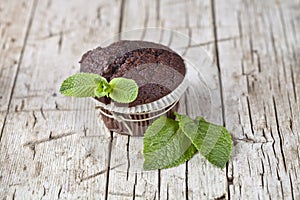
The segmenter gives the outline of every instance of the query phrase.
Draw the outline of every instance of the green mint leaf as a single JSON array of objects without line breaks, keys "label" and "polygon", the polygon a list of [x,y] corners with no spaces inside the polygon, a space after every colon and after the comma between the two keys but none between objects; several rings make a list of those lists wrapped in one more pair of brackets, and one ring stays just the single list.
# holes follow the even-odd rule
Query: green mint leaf
[{"label": "green mint leaf", "polygon": [[104,77],[102,77],[98,79],[97,80],[98,85],[97,88],[96,87],[94,92],[96,97],[97,96],[99,98],[104,96],[108,96],[110,91],[111,91],[111,87],[107,81]]},{"label": "green mint leaf", "polygon": [[106,92],[104,92],[103,88],[100,84],[100,86],[98,85],[96,89],[95,87],[94,93],[96,97],[100,98],[108,95],[108,93]]},{"label": "green mint leaf", "polygon": [[143,166],[144,170],[148,170],[161,169],[173,167],[177,166],[183,163],[188,160],[196,153],[196,149],[189,139],[185,135],[180,128],[179,130],[178,122],[172,119],[170,119],[164,116],[162,116],[154,121],[151,126],[149,126],[144,135],[144,148],[143,150],[144,162]]},{"label": "green mint leaf", "polygon": [[60,88],[60,93],[66,96],[83,97],[94,97],[95,95],[95,90],[98,86],[98,81],[102,78],[100,75],[88,73],[79,73],[74,75],[73,75],[64,80]]},{"label": "green mint leaf", "polygon": [[197,117],[196,120],[193,120],[189,117],[185,115],[180,115],[176,113],[176,115],[179,121],[179,125],[182,130],[185,134],[192,142],[200,153],[212,164],[220,168],[224,168],[230,157],[232,146],[232,141],[231,136],[225,127],[220,126],[207,122],[201,117]]},{"label": "green mint leaf", "polygon": [[135,81],[131,79],[121,78],[115,78],[111,80],[109,84],[111,86],[111,90],[108,96],[117,102],[122,103],[129,103],[133,101],[137,98],[138,92],[138,86]]}]

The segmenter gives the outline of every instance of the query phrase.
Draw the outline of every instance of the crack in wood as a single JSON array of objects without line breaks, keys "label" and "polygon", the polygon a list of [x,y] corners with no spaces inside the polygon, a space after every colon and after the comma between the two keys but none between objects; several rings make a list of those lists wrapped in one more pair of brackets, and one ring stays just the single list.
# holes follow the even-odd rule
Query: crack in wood
[{"label": "crack in wood", "polygon": [[238,39],[241,37],[239,36],[234,36],[230,37],[220,38],[216,40],[212,40],[205,42],[195,44],[191,44],[190,47],[192,48],[204,46],[210,45],[212,44],[224,42]]},{"label": "crack in wood", "polygon": [[250,106],[249,98],[250,97],[246,96],[247,103],[248,111],[249,118],[251,131],[253,136],[254,136],[253,122],[252,119],[251,107]]},{"label": "crack in wood", "polygon": [[60,110],[57,102],[55,100],[55,108],[56,110]]},{"label": "crack in wood", "polygon": [[186,164],[185,169],[186,167],[185,174],[185,189],[186,197],[185,195],[186,198],[184,199],[188,200],[189,198],[189,191],[188,176],[188,161],[186,161],[185,166]]},{"label": "crack in wood", "polygon": [[109,185],[110,169],[111,159],[112,147],[114,135],[114,134],[111,130],[110,135],[110,141],[108,147],[108,155],[107,170],[106,182],[105,191],[105,195],[104,199],[107,200],[108,198],[108,194],[112,194],[108,192],[109,190]]},{"label": "crack in wood", "polygon": [[[237,13],[237,20],[238,24],[239,36],[241,39],[243,36],[243,31],[241,19],[241,13],[239,10]],[[242,46],[242,40],[240,40],[240,46]]]},{"label": "crack in wood", "polygon": [[291,115],[291,116],[289,120],[289,125],[290,129],[292,132],[293,133],[294,133],[293,124],[293,119],[292,119],[294,115],[293,116],[293,111],[291,102],[290,95],[291,94],[287,93],[288,97],[289,107]]},{"label": "crack in wood", "polygon": [[42,106],[40,109],[41,114],[43,119],[47,121],[47,120],[44,113],[43,108]]},{"label": "crack in wood", "polygon": [[130,167],[130,155],[129,157],[130,151],[129,145],[130,143],[130,136],[127,136],[126,151],[127,166],[126,180],[128,181],[129,176],[130,172],[129,173]]},{"label": "crack in wood", "polygon": [[37,123],[37,121],[38,121],[34,111],[33,110],[32,114],[34,121],[33,122],[32,129],[34,129]]},{"label": "crack in wood", "polygon": [[12,200],[16,200],[15,199],[16,195],[15,197],[16,193],[16,189],[15,188],[12,196]]},{"label": "crack in wood", "polygon": [[296,84],[294,76],[294,73],[292,65],[290,65],[291,76],[292,82],[293,91],[295,102],[297,102],[297,97],[296,88]]},{"label": "crack in wood", "polygon": [[225,192],[222,196],[214,198],[214,200],[225,200],[226,199],[226,195]]},{"label": "crack in wood", "polygon": [[269,90],[272,91],[272,87],[273,89],[271,82],[271,78],[269,76],[268,82],[269,86]]},{"label": "crack in wood", "polygon": [[294,133],[293,130],[293,122],[291,118],[289,120],[289,127],[292,133]]},{"label": "crack in wood", "polygon": [[167,184],[167,188],[166,199],[169,200],[169,184]]},{"label": "crack in wood", "polygon": [[156,195],[157,191],[155,191],[153,200],[156,200]]},{"label": "crack in wood", "polygon": [[286,199],[284,197],[285,192],[284,194],[283,184],[282,186],[282,180],[278,181],[280,182],[281,193],[282,195],[282,199]]},{"label": "crack in wood", "polygon": [[137,173],[135,173],[135,178],[133,188],[133,198],[131,199],[135,200],[136,195],[136,191],[137,179]]},{"label": "crack in wood", "polygon": [[264,188],[264,173],[265,173],[263,161],[264,160],[260,159],[261,162],[262,172],[260,175],[261,176],[262,188]]},{"label": "crack in wood", "polygon": [[256,56],[257,65],[258,69],[258,73],[261,73],[261,64],[260,57],[258,51],[259,50],[253,50],[253,54],[257,55]]},{"label": "crack in wood", "polygon": [[18,105],[16,105],[14,111],[17,112],[18,112]]},{"label": "crack in wood", "polygon": [[270,132],[273,142],[272,143],[272,147],[273,153],[275,157],[276,158],[278,163],[279,163],[279,158],[277,156],[275,148],[275,141],[273,133],[272,128],[270,128]]},{"label": "crack in wood", "polygon": [[286,71],[286,67],[284,59],[284,55],[283,50],[284,49],[280,48],[281,55],[282,57],[281,62],[282,60],[282,65],[284,77],[285,83],[287,83],[287,76]]},{"label": "crack in wood", "polygon": [[[229,165],[227,162],[226,167],[226,177],[227,185],[226,183],[227,194],[227,198],[230,199],[231,197],[231,195],[230,186],[233,185],[233,176],[229,177]],[[233,168],[232,170],[232,176],[233,174]],[[225,195],[224,199],[226,197]]]},{"label": "crack in wood", "polygon": [[31,145],[29,146],[30,150],[32,150],[33,153],[32,160],[35,160],[36,152],[36,146],[35,145]]},{"label": "crack in wood", "polygon": [[[242,124],[240,112],[238,112],[238,114],[239,124],[242,126],[240,126],[242,130],[243,136],[245,136],[247,139],[248,137],[245,132],[243,124]],[[234,139],[233,142],[235,142]]]},{"label": "crack in wood", "polygon": [[266,136],[265,131],[266,130],[262,129],[262,134],[265,139],[266,142],[268,142],[268,140]]},{"label": "crack in wood", "polygon": [[247,159],[247,161],[249,173],[250,178],[252,176],[251,167],[251,166],[248,156]]},{"label": "crack in wood", "polygon": [[276,78],[278,87],[280,94],[282,92],[281,88],[281,84],[280,75],[278,71],[276,72],[277,78]]},{"label": "crack in wood", "polygon": [[21,101],[20,111],[21,111],[25,108],[24,107],[25,102],[23,98]]},{"label": "crack in wood", "polygon": [[58,53],[60,53],[62,48],[63,40],[63,31],[60,31],[59,34],[58,47]]},{"label": "crack in wood", "polygon": [[52,139],[52,135],[53,131],[50,131],[49,134],[48,138],[51,139]]},{"label": "crack in wood", "polygon": [[289,174],[289,179],[291,192],[292,198],[294,200],[295,199],[294,195],[294,191],[293,184],[290,173]]},{"label": "crack in wood", "polygon": [[274,95],[272,98],[273,100],[273,104],[275,115],[275,119],[277,130],[278,135],[280,140],[279,142],[280,146],[280,150],[283,160],[282,158],[283,162],[285,171],[287,171],[286,161],[283,149],[283,140],[280,129],[278,117],[277,108],[276,103]]},{"label": "crack in wood", "polygon": [[268,128],[269,126],[267,115],[266,106],[265,101],[263,101],[263,108],[264,112],[263,116],[264,114],[265,127]]},{"label": "crack in wood", "polygon": [[86,177],[82,178],[80,178],[80,182],[81,182],[94,178],[103,174],[109,170],[105,169],[103,170],[101,170],[101,171]]},{"label": "crack in wood", "polygon": [[59,200],[61,195],[62,190],[62,186],[60,186],[57,197],[58,197]]},{"label": "crack in wood", "polygon": [[43,193],[40,199],[40,200],[44,199],[42,198],[46,196],[46,189],[44,185],[43,186]]},{"label": "crack in wood", "polygon": [[247,92],[248,94],[252,92],[252,90],[249,83],[250,81],[249,80],[249,76],[246,76]]},{"label": "crack in wood", "polygon": [[253,64],[254,63],[254,59],[253,52],[254,51],[253,47],[252,34],[251,25],[249,25],[250,29],[249,27],[249,39],[250,53],[251,63]]},{"label": "crack in wood", "polygon": [[[161,186],[161,171],[162,170],[158,169],[158,200],[160,200]],[[156,196],[155,197],[156,199]]]},{"label": "crack in wood", "polygon": [[87,131],[88,129],[84,124],[83,129],[84,137],[87,137]]},{"label": "crack in wood", "polygon": [[52,136],[52,134],[50,131],[51,135],[50,133],[50,139],[49,137],[44,139],[30,141],[23,144],[24,147],[29,146],[33,146],[43,143],[51,141],[60,139],[66,137],[76,134],[76,132],[69,132],[58,135]]},{"label": "crack in wood", "polygon": [[54,37],[58,37],[59,40],[61,36],[61,34],[65,35],[69,34],[74,30],[70,30],[70,29],[68,30],[62,30],[58,32],[52,33],[54,32],[49,32],[49,33],[48,35],[36,38],[38,40],[46,40]]},{"label": "crack in wood", "polygon": [[[126,193],[116,192],[109,192],[109,195],[117,196],[121,197],[133,197],[133,194]],[[144,196],[140,195],[136,195],[136,197],[140,197],[139,198]],[[127,199],[129,198],[125,198]]]}]

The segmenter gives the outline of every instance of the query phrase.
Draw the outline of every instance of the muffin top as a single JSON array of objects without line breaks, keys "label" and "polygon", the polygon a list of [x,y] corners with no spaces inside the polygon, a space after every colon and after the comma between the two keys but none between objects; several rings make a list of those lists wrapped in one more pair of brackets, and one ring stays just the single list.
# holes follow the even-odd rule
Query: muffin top
[{"label": "muffin top", "polygon": [[[183,59],[176,53],[167,47],[159,44],[143,41],[134,41],[122,40],[114,43],[104,48],[100,47],[89,51],[83,55],[80,61],[80,71],[83,72],[99,74],[104,77],[109,81],[113,78],[118,77],[130,78],[136,81],[139,87],[139,91],[138,96],[135,101],[131,102],[128,107],[130,107],[155,101],[172,92],[182,81],[185,75],[185,67]],[[103,97],[98,100],[109,105],[110,99]]]}]

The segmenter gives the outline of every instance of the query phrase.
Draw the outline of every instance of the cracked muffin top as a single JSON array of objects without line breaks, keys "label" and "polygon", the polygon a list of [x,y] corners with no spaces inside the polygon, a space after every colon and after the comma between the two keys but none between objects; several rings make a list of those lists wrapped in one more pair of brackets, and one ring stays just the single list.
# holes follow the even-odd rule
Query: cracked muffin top
[{"label": "cracked muffin top", "polygon": [[[130,78],[136,81],[139,87],[139,91],[138,96],[135,101],[131,102],[128,107],[130,107],[147,103],[150,103],[159,99],[173,91],[182,81],[186,72],[184,61],[180,56],[169,48],[163,45],[144,41],[134,41],[122,40],[105,47],[98,47],[85,53],[80,60],[80,71],[82,72],[99,74],[104,77],[109,81],[113,78],[118,77]],[[110,99],[103,97],[98,100],[109,105]]]}]

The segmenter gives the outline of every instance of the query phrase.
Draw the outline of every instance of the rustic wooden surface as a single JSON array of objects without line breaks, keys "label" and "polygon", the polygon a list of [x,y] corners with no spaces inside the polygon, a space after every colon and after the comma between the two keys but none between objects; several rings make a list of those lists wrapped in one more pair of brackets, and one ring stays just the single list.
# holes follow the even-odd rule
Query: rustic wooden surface
[{"label": "rustic wooden surface", "polygon": [[[219,0],[184,1],[174,0],[149,1],[127,0],[98,1],[24,0],[0,0],[0,199],[300,199],[300,24],[300,2],[295,0],[282,1],[238,0],[223,1]],[[78,99],[62,97],[58,92],[60,82],[69,75],[78,72],[79,67],[78,62],[83,52],[96,46],[104,39],[119,32],[144,27],[162,27],[178,31],[192,37],[196,44],[191,45],[187,44],[188,49],[203,47],[215,61],[215,67],[203,70],[203,75],[211,91],[212,101],[212,112],[209,120],[227,127],[230,131],[234,140],[233,153],[226,169],[222,170],[214,168],[198,154],[187,163],[172,169],[148,172],[136,171],[132,169],[136,153],[141,147],[141,139],[127,137],[108,132],[99,121],[97,113],[92,102],[88,99]]]}]

